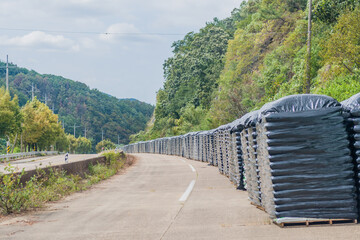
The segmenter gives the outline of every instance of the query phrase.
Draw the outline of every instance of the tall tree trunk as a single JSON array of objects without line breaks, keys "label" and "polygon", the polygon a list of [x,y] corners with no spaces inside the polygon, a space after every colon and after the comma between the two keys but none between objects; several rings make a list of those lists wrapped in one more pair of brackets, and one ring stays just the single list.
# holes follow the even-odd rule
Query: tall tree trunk
[{"label": "tall tree trunk", "polygon": [[12,149],[11,148],[11,153],[15,152],[14,151],[14,149],[16,145],[18,134],[16,134],[15,137]]},{"label": "tall tree trunk", "polygon": [[20,143],[21,141],[20,146],[21,144],[20,148],[20,152],[23,152],[23,136],[21,132],[21,136]]}]

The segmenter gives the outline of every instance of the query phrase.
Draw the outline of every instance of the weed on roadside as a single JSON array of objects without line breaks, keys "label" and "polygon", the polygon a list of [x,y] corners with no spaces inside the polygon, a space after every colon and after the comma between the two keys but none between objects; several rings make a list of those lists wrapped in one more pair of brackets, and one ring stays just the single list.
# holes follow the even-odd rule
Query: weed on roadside
[{"label": "weed on roadside", "polygon": [[24,174],[24,170],[20,174],[15,173],[15,169],[9,164],[4,170],[10,173],[6,174],[0,174],[0,212],[3,214],[8,214],[12,213],[19,212],[29,207],[32,196],[32,192],[36,187],[34,183],[30,180],[25,187],[21,182],[21,178]]},{"label": "weed on roadside", "polygon": [[7,215],[7,214],[16,213],[30,209],[42,207],[46,202],[58,200],[65,196],[78,191],[86,190],[92,185],[109,178],[114,175],[124,166],[126,159],[125,154],[116,152],[107,152],[103,154],[106,159],[106,164],[89,165],[89,173],[85,173],[85,177],[81,178],[79,175],[67,174],[65,171],[51,168],[45,169],[37,169],[36,174],[28,181],[23,184],[20,179],[26,172],[16,173],[14,168],[9,165],[5,170],[9,173],[0,175],[0,214]]}]

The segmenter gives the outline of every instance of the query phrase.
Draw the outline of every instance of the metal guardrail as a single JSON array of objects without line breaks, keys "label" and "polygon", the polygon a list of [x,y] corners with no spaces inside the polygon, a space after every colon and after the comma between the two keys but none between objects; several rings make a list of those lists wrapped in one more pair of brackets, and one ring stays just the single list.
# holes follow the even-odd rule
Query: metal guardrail
[{"label": "metal guardrail", "polygon": [[12,154],[4,154],[0,155],[0,161],[9,160],[21,159],[31,157],[41,156],[46,155],[55,155],[59,153],[58,151],[35,151],[31,152],[16,153]]}]

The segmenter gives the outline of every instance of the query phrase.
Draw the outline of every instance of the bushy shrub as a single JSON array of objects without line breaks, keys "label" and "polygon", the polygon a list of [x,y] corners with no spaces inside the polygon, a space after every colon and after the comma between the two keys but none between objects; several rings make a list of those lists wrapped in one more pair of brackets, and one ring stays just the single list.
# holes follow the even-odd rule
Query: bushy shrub
[{"label": "bushy shrub", "polygon": [[28,184],[25,186],[20,182],[21,178],[24,174],[24,170],[20,174],[15,173],[14,167],[12,167],[10,165],[4,169],[9,173],[7,174],[0,174],[0,182],[1,180],[0,189],[0,212],[4,214],[8,214],[18,212],[28,208],[30,204],[30,199],[36,188],[36,185],[30,180]]},{"label": "bushy shrub", "polygon": [[100,142],[96,145],[96,152],[99,153],[103,151],[115,149],[116,147],[116,145],[112,142],[109,140],[104,140]]}]

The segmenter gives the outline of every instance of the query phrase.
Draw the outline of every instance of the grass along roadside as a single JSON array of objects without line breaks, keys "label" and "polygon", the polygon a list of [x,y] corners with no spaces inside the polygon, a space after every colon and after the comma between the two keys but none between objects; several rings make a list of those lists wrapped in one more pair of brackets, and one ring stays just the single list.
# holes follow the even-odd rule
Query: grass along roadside
[{"label": "grass along roadside", "polygon": [[120,169],[130,165],[134,162],[134,158],[132,156],[126,155],[122,152],[109,151],[102,154],[106,159],[106,164],[102,164],[90,165],[88,171],[83,178],[77,175],[68,174],[64,171],[54,170],[47,172],[41,169],[37,169],[37,174],[33,176],[30,180],[23,184],[20,182],[21,178],[25,173],[24,171],[19,174],[15,173],[15,169],[9,165],[6,170],[9,174],[0,174],[0,214],[5,215],[22,212],[28,210],[42,207],[46,202],[58,200],[72,193],[88,189],[90,186],[108,178],[118,173]]}]

